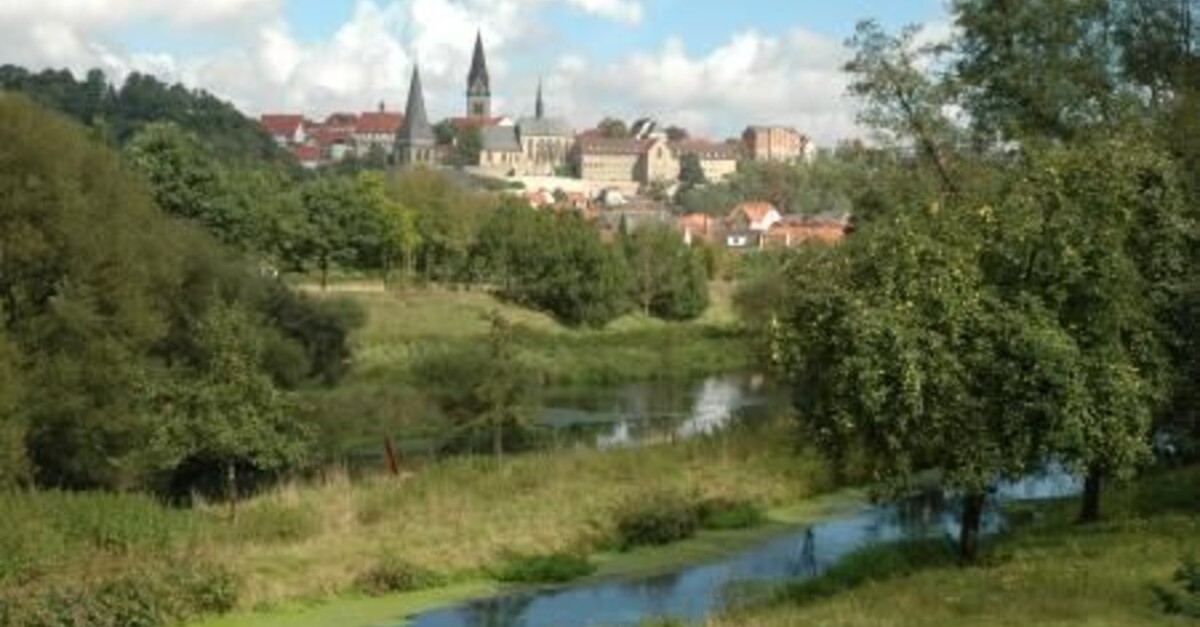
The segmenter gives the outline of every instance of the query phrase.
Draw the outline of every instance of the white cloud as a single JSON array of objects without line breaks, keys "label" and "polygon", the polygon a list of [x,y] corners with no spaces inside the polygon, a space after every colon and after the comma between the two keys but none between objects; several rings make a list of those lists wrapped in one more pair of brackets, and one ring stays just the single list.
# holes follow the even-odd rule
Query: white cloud
[{"label": "white cloud", "polygon": [[845,96],[847,82],[840,68],[848,55],[839,42],[797,28],[782,37],[771,37],[752,30],[736,33],[729,41],[705,54],[690,55],[681,39],[670,39],[657,52],[632,54],[613,64],[596,66],[576,57],[566,57],[558,64],[552,84],[578,122],[590,125],[603,116],[613,114],[628,117],[653,116],[664,123],[681,124],[695,131],[720,136],[734,135],[748,124],[791,124],[824,144],[862,133],[856,126],[853,103]]},{"label": "white cloud", "polygon": [[639,24],[642,20],[644,11],[642,6],[639,2],[632,0],[567,0],[568,3],[587,12],[617,21],[633,24]]},{"label": "white cloud", "polygon": [[[283,13],[282,0],[0,0],[0,59],[32,67],[67,67],[79,72],[98,65],[118,80],[134,69],[206,89],[231,100],[251,115],[270,110],[297,110],[316,116],[334,111],[371,109],[382,100],[393,110],[402,109],[413,61],[420,59],[429,110],[436,117],[462,114],[466,72],[476,29],[483,30],[498,108],[514,115],[530,112],[538,74],[545,72],[547,97],[552,113],[565,116],[582,129],[608,114],[631,118],[647,115],[717,136],[734,135],[751,122],[791,124],[825,143],[859,133],[840,68],[847,54],[838,42],[798,28],[778,37],[747,29],[707,52],[688,50],[681,39],[668,40],[658,50],[630,53],[613,62],[599,63],[569,51],[569,43],[547,36],[546,25],[538,20],[540,10],[555,2],[602,18],[636,26],[645,16],[639,0],[358,0],[350,17],[324,40],[306,41],[294,34]],[[192,36],[218,36],[224,43],[216,54],[132,53],[117,40],[120,29],[144,24]],[[528,66],[557,58],[546,69]],[[527,71],[513,73],[514,60]]]}]

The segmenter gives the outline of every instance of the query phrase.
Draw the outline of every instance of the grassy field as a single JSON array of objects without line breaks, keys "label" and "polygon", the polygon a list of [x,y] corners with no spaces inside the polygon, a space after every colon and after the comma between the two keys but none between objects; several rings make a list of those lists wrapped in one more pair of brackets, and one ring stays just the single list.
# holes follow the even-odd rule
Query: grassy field
[{"label": "grassy field", "polygon": [[1195,620],[1168,616],[1159,605],[1152,587],[1167,584],[1183,559],[1200,557],[1200,469],[1156,473],[1111,493],[1108,522],[1083,528],[1073,523],[1078,503],[1072,501],[1035,510],[1034,520],[1011,535],[991,544],[983,567],[960,569],[944,544],[888,546],[869,550],[853,557],[822,579],[784,591],[776,601],[711,622],[710,627],[775,627],[816,625],[843,627],[904,625],[918,627],[1041,625],[1144,626],[1196,624]]},{"label": "grassy field", "polygon": [[151,562],[191,561],[223,565],[238,582],[237,607],[244,609],[269,607],[354,593],[356,579],[388,554],[439,573],[448,585],[477,584],[504,554],[562,551],[594,553],[609,545],[617,509],[630,498],[676,493],[694,501],[715,496],[750,499],[766,507],[799,501],[832,486],[822,464],[798,452],[779,427],[674,445],[605,453],[586,451],[534,454],[507,459],[498,467],[491,459],[461,458],[434,463],[400,478],[382,477],[353,482],[338,474],[313,483],[284,486],[244,503],[234,524],[225,519],[225,508],[203,506],[190,510],[169,509],[144,496],[40,493],[9,494],[0,499],[0,517],[9,522],[0,531],[0,593],[33,594],[56,582],[113,577]]}]

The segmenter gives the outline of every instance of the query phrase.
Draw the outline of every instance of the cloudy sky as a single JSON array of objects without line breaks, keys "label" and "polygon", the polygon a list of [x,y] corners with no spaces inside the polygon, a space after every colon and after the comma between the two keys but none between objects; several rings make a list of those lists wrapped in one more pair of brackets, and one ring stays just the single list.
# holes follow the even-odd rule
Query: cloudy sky
[{"label": "cloudy sky", "polygon": [[839,67],[847,55],[842,45],[858,19],[872,16],[891,28],[917,22],[944,29],[947,19],[943,0],[0,0],[0,63],[83,70],[98,66],[117,79],[134,69],[209,90],[254,115],[267,111],[297,111],[320,117],[329,112],[370,110],[383,101],[389,109],[402,109],[412,62],[420,61],[432,117],[462,115],[466,74],[475,31],[483,31],[498,111],[516,116],[531,112],[537,81],[544,79],[550,113],[566,117],[577,127],[589,127],[608,114],[629,118],[647,115],[716,137],[731,136],[750,124],[792,124],[824,144],[858,133]]}]

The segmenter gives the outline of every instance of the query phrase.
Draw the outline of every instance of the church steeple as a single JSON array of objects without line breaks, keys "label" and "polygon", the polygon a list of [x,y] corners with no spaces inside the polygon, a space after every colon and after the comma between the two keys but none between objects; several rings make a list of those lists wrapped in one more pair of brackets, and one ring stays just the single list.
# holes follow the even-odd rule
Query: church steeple
[{"label": "church steeple", "polygon": [[467,82],[467,115],[472,118],[491,117],[491,100],[490,81],[482,39],[481,32],[477,31],[477,37],[475,43],[471,66]]},{"label": "church steeple", "polygon": [[535,111],[535,117],[538,119],[543,119],[545,115],[545,110],[543,96],[543,88],[541,79],[539,79],[536,98]]},{"label": "church steeple", "polygon": [[427,117],[421,80],[418,66],[414,65],[407,102],[405,118],[396,138],[397,157],[400,163],[429,163],[435,158],[433,149],[436,144],[436,138]]}]

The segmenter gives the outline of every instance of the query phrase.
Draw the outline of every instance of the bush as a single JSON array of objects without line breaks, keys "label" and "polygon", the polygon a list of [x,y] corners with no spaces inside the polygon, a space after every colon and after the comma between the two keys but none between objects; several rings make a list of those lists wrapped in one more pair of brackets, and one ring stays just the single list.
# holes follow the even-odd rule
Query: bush
[{"label": "bush", "polygon": [[117,577],[99,580],[62,582],[7,590],[0,594],[0,623],[8,627],[165,627],[203,616],[228,612],[235,606],[237,594],[237,580],[226,570],[207,564],[174,563],[140,569]]},{"label": "bush", "polygon": [[357,578],[357,587],[363,592],[371,596],[382,596],[390,594],[419,590],[444,585],[444,579],[437,573],[390,555],[384,557],[372,567]]},{"label": "bush", "polygon": [[548,583],[563,583],[592,574],[597,569],[586,557],[568,553],[555,553],[544,555],[512,555],[505,557],[500,567],[493,572],[493,576],[500,582],[533,584]]},{"label": "bush", "polygon": [[764,523],[766,519],[765,513],[757,505],[749,501],[716,497],[702,501],[697,507],[697,514],[702,528],[719,530],[742,529],[754,527]]},{"label": "bush", "polygon": [[1159,601],[1164,612],[1168,614],[1200,619],[1200,563],[1193,559],[1187,559],[1176,572],[1170,585],[1166,586],[1155,586],[1153,590]]},{"label": "bush", "polygon": [[667,544],[690,537],[696,533],[700,523],[696,508],[680,495],[671,493],[650,494],[628,502],[617,512],[616,521],[618,545],[623,551],[638,546]]}]

